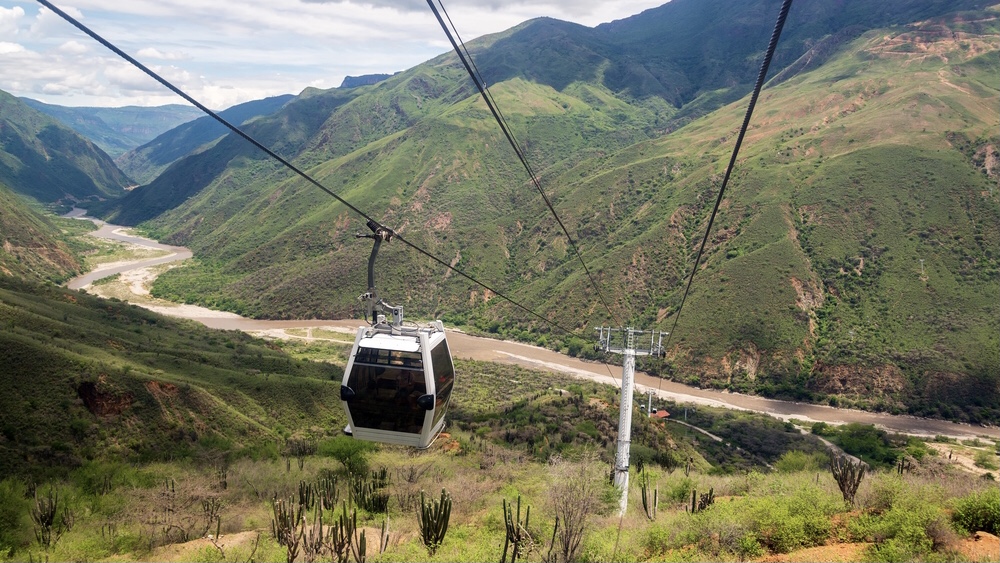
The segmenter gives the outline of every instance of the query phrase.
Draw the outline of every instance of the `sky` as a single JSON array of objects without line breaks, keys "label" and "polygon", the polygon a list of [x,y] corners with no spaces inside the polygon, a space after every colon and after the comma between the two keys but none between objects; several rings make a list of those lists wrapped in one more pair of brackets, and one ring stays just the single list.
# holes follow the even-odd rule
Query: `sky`
[{"label": "sky", "polygon": [[[213,110],[278,94],[297,94],[307,87],[330,88],[339,86],[345,76],[403,71],[452,49],[425,0],[370,0],[366,2],[311,0],[49,0],[55,5]],[[49,10],[30,0],[0,0],[0,91],[63,106],[157,106],[184,101]],[[623,18],[663,4],[668,0],[456,0],[443,3],[464,41],[508,29],[531,18],[546,16],[590,26]]]}]

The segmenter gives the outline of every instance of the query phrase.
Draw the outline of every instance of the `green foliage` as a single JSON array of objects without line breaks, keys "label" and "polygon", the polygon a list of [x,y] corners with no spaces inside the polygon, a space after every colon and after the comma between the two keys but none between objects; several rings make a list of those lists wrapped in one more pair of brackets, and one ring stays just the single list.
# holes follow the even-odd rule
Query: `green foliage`
[{"label": "green foliage", "polygon": [[446,490],[442,489],[440,500],[426,500],[423,491],[421,491],[421,499],[417,515],[421,539],[432,557],[442,543],[448,530],[448,526],[451,514],[452,501]]},{"label": "green foliage", "polygon": [[785,452],[774,464],[774,468],[778,471],[784,473],[792,473],[804,471],[810,471],[825,470],[828,463],[828,457],[818,451],[810,454],[796,450]]},{"label": "green foliage", "polygon": [[782,494],[755,494],[714,504],[711,509],[695,513],[684,523],[674,539],[668,541],[665,547],[678,547],[692,543],[696,544],[701,553],[716,559],[723,554],[740,554],[748,556],[766,549],[772,552],[783,553],[824,543],[831,533],[830,517],[844,509],[840,499],[830,493],[807,487],[787,491]]},{"label": "green foliage", "polygon": [[890,436],[886,431],[879,429],[872,425],[866,425],[858,423],[852,423],[836,428],[836,434],[831,435],[832,441],[842,448],[846,453],[853,455],[872,465],[884,467],[890,467],[895,463],[901,452],[901,446],[905,446],[908,442],[906,437]]},{"label": "green foliage", "polygon": [[994,486],[968,495],[957,500],[952,516],[953,520],[958,527],[967,532],[984,531],[996,535],[1000,535],[1000,490]]},{"label": "green foliage", "polygon": [[30,107],[19,99],[0,90],[0,125],[3,131],[3,138],[0,142],[0,184],[5,184],[15,192],[45,203],[53,202],[71,197],[81,201],[118,197],[124,194],[123,188],[128,184],[128,179],[115,165],[111,158],[93,144],[56,120]]},{"label": "green foliage", "polygon": [[[70,220],[53,218],[34,209],[7,188],[0,178],[0,230],[3,240],[0,250],[0,272],[36,281],[49,281],[59,283],[81,272],[80,245],[70,245],[60,229],[68,223],[72,225]],[[74,221],[84,227],[94,225],[90,222]]]},{"label": "green foliage", "polygon": [[997,454],[993,452],[980,450],[982,451],[977,451],[974,457],[974,462],[977,467],[993,470],[1000,469],[1000,464],[997,460]]},{"label": "green foliage", "polygon": [[90,140],[110,156],[116,158],[129,151],[152,140],[159,135],[184,123],[203,116],[201,111],[189,105],[173,104],[154,107],[143,107],[133,106],[113,108],[109,107],[69,107],[47,104],[32,99],[22,99],[28,106],[52,117],[72,128],[82,136]]},{"label": "green foliage", "polygon": [[348,474],[355,475],[366,475],[369,470],[369,456],[378,449],[374,443],[354,439],[347,436],[340,435],[321,441],[317,447],[317,453],[322,456],[334,458],[341,463]]},{"label": "green foliage", "polygon": [[14,552],[26,546],[31,540],[31,527],[28,518],[28,500],[25,495],[25,486],[21,481],[11,478],[7,478],[0,481],[0,557],[8,557]]},{"label": "green foliage", "polygon": [[[64,474],[87,461],[147,460],[194,455],[219,456],[221,449],[235,452],[264,446],[276,437],[271,429],[279,424],[294,429],[311,426],[313,420],[343,420],[343,413],[336,399],[339,390],[330,380],[336,365],[297,361],[263,342],[241,333],[213,331],[187,321],[170,319],[121,302],[103,300],[51,286],[40,286],[0,276],[0,362],[19,377],[0,379],[0,427],[5,439],[0,442],[0,475],[31,474],[37,479]],[[104,478],[95,474],[90,486]]]}]

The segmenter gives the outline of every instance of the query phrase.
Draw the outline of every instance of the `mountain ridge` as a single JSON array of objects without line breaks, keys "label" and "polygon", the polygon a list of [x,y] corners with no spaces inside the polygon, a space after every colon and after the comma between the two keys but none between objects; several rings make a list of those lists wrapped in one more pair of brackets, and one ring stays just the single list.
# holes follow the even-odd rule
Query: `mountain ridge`
[{"label": "mountain ridge", "polygon": [[[815,37],[796,67],[765,89],[699,274],[665,362],[649,368],[681,381],[773,396],[968,420],[998,420],[997,335],[989,330],[999,312],[991,297],[997,276],[995,181],[995,134],[997,82],[992,70],[998,35],[997,12],[946,12],[937,16],[888,28]],[[294,132],[292,155],[320,181],[412,242],[579,333],[564,335],[493,298],[492,294],[393,244],[382,249],[379,291],[420,316],[433,316],[510,337],[578,351],[586,350],[587,325],[609,322],[614,313],[639,325],[669,330],[744,108],[737,102],[680,124],[678,109],[656,95],[640,99],[579,78],[587,65],[537,82],[530,77],[554,65],[538,57],[524,75],[490,83],[492,91],[602,288],[609,293],[612,313],[600,310],[572,252],[537,194],[532,192],[454,56],[447,54],[356,93],[313,129],[288,125],[308,120],[291,105],[254,125],[281,139],[282,131]],[[303,182],[253,157],[236,161],[211,148],[228,166],[187,201],[143,224],[155,234],[192,247],[201,262],[160,276],[153,292],[267,318],[350,316],[359,313],[354,297],[362,288],[367,250],[349,241],[362,227],[339,205]],[[530,29],[552,27],[569,60],[591,57],[596,49],[574,49],[588,28],[547,20],[533,21],[469,45],[473,53],[512,53],[510,39]],[[737,91],[736,85],[691,98],[706,111]],[[941,3],[908,3],[910,12],[925,15]],[[803,2],[805,12],[832,8]],[[926,260],[929,275],[921,276],[919,259]],[[933,390],[952,389],[942,401]],[[171,173],[189,179],[181,165]],[[321,100],[335,93],[309,92]]]}]

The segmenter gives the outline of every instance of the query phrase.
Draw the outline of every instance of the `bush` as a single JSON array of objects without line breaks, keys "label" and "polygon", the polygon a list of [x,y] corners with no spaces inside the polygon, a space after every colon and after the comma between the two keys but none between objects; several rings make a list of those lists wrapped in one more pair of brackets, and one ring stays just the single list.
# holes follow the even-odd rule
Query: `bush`
[{"label": "bush", "polygon": [[694,483],[690,478],[685,476],[668,484],[665,492],[668,499],[675,502],[687,502],[690,500],[691,492],[694,488]]},{"label": "bush", "polygon": [[25,497],[25,485],[19,481],[8,478],[0,482],[0,558],[7,557],[19,548],[29,544],[31,540],[31,527],[28,518],[28,501]]},{"label": "bush", "polygon": [[345,436],[338,436],[324,441],[318,444],[317,453],[322,456],[334,458],[343,464],[348,473],[356,475],[367,475],[369,468],[368,455],[376,450],[376,446],[370,442],[366,442]]},{"label": "bush", "polygon": [[829,462],[826,456],[821,453],[814,453],[810,454],[796,450],[785,452],[774,464],[774,468],[778,471],[784,473],[789,473],[805,471],[816,471],[822,468],[825,469]]},{"label": "bush", "polygon": [[991,452],[987,451],[980,451],[975,454],[974,463],[977,467],[990,470],[996,470],[1000,468],[996,459],[997,456]]},{"label": "bush", "polygon": [[958,527],[967,532],[985,531],[994,535],[1000,535],[1000,489],[994,487],[974,493],[957,500],[953,516],[953,520]]}]

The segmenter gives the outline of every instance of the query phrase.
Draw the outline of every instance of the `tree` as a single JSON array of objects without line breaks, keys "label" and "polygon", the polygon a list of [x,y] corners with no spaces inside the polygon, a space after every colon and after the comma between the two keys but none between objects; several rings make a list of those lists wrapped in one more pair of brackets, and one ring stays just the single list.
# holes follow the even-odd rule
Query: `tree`
[{"label": "tree", "polygon": [[569,462],[558,459],[553,462],[554,467],[550,474],[552,482],[550,489],[550,504],[561,526],[557,532],[557,539],[562,561],[566,563],[576,561],[579,549],[590,515],[600,511],[603,505],[602,494],[607,480],[603,475],[596,460],[590,458],[576,462]]}]

